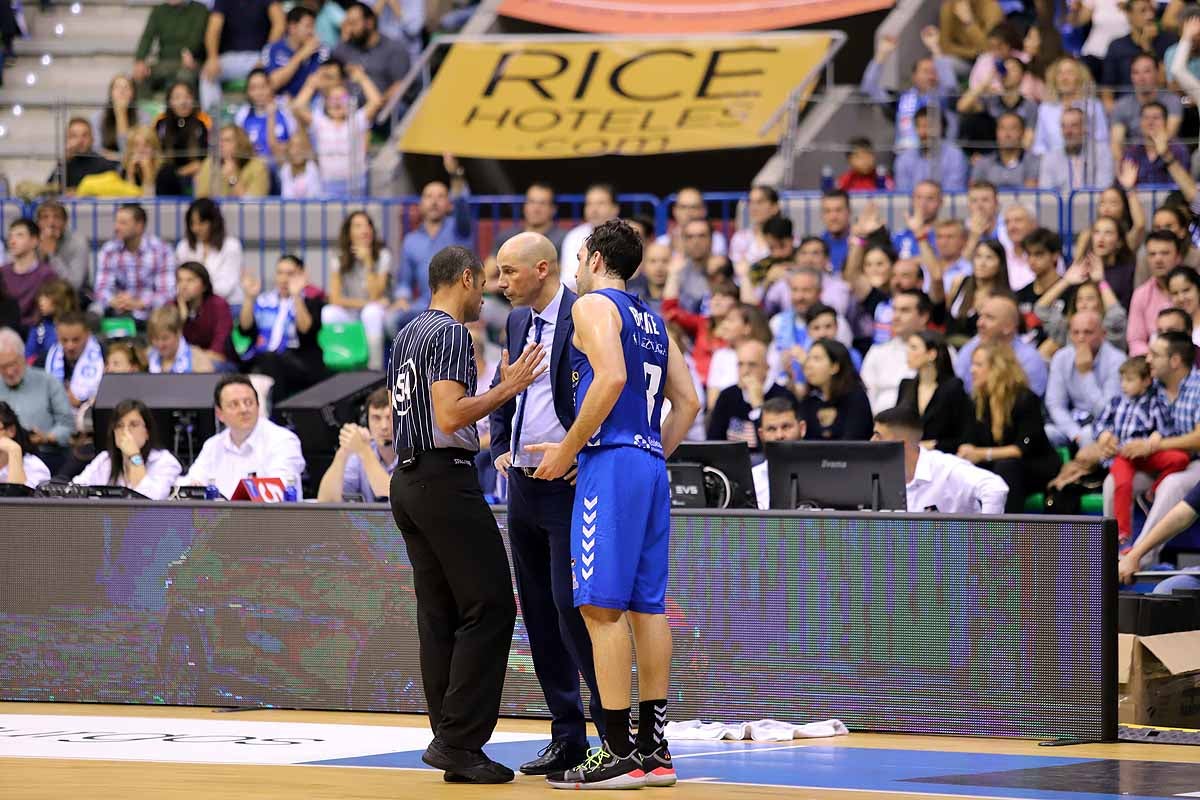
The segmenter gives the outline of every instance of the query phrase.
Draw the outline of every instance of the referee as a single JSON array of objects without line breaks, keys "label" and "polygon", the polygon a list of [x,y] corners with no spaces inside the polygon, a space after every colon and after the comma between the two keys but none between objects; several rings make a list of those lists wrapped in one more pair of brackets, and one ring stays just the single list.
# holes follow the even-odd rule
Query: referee
[{"label": "referee", "polygon": [[475,396],[477,377],[471,336],[464,324],[479,319],[483,297],[483,266],[475,253],[454,245],[438,252],[429,263],[430,307],[407,324],[394,340],[389,379],[398,465],[391,479],[390,497],[394,518],[403,536],[413,572],[417,603],[422,677],[434,739],[421,757],[427,764],[445,771],[447,782],[501,783],[513,780],[514,773],[482,752],[497,721],[515,617],[515,606],[507,557],[495,519],[483,497],[473,463],[479,447],[475,422],[523,392],[545,369],[542,346],[529,346],[510,366],[506,352],[501,361],[499,383],[483,395]]}]

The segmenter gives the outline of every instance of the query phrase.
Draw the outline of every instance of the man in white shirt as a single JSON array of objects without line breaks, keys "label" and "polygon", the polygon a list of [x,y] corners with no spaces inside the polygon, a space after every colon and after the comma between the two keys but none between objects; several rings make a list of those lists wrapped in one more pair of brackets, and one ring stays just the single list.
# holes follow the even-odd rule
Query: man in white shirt
[{"label": "man in white shirt", "polygon": [[[798,417],[794,404],[787,399],[777,397],[764,401],[759,422],[758,434],[761,442],[800,441],[805,437],[806,429],[805,422]],[[768,462],[765,460],[752,468],[752,475],[758,509],[770,509],[769,473]]]},{"label": "man in white shirt", "polygon": [[907,363],[908,337],[927,329],[932,311],[932,304],[928,296],[920,290],[902,290],[893,296],[892,338],[885,343],[872,345],[865,356],[860,373],[871,403],[872,411],[876,413],[893,408],[896,404],[900,382],[913,374]]},{"label": "man in white shirt", "polygon": [[598,183],[590,185],[585,193],[584,222],[571,229],[564,238],[560,250],[560,281],[573,291],[576,289],[576,280],[578,265],[578,250],[596,226],[618,217],[620,212],[620,207],[616,197],[616,190],[612,184]]},{"label": "man in white shirt", "polygon": [[227,428],[205,442],[198,457],[186,475],[180,478],[179,485],[207,485],[211,480],[225,498],[231,497],[242,479],[255,472],[256,476],[295,480],[298,494],[300,490],[300,477],[305,467],[300,441],[294,433],[260,417],[259,397],[248,377],[240,374],[231,374],[220,379],[213,394],[217,419]]},{"label": "man in white shirt", "polygon": [[923,430],[922,421],[915,411],[905,408],[894,408],[875,415],[874,441],[902,441],[905,453],[907,507],[910,512],[934,511],[949,514],[1002,514],[1010,487],[998,476],[954,455],[920,447]]}]

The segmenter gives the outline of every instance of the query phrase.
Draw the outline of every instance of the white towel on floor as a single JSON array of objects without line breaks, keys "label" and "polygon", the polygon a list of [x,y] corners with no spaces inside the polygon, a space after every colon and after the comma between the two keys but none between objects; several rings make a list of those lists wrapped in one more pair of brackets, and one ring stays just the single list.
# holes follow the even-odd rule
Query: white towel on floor
[{"label": "white towel on floor", "polygon": [[840,720],[834,719],[800,725],[768,719],[734,724],[691,720],[667,723],[663,736],[669,740],[701,740],[716,741],[720,740],[737,741],[747,740],[772,742],[787,741],[797,738],[824,738],[847,735],[849,731]]}]

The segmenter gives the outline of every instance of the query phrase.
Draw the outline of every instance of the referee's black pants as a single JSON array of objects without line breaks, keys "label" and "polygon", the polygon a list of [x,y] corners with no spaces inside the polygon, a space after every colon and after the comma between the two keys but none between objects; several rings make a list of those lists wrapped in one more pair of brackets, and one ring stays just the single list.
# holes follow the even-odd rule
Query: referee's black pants
[{"label": "referee's black pants", "polygon": [[489,740],[497,721],[516,612],[507,557],[496,521],[481,492],[474,469],[474,453],[463,450],[441,449],[420,454],[414,467],[393,472],[390,497],[394,518],[403,536],[413,572],[417,599],[421,670],[433,734],[454,747],[477,750]]}]

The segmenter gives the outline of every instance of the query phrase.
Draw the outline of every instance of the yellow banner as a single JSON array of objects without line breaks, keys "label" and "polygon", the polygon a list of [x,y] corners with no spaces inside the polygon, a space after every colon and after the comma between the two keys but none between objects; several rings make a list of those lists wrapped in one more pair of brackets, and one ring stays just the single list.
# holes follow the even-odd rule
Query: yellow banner
[{"label": "yellow banner", "polygon": [[501,159],[539,159],[651,154],[777,144],[782,116],[768,127],[789,96],[823,63],[835,40],[827,33],[637,39],[460,41],[452,45],[431,86],[406,117],[400,148],[407,152]]}]

